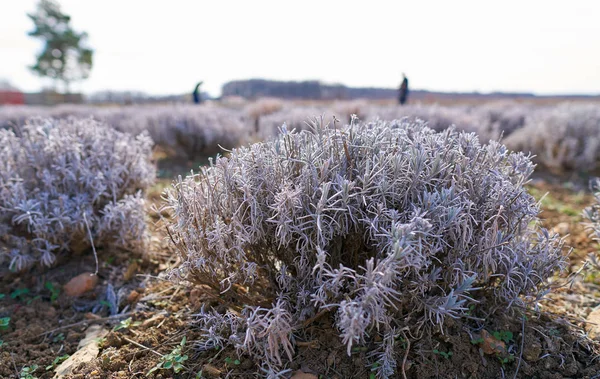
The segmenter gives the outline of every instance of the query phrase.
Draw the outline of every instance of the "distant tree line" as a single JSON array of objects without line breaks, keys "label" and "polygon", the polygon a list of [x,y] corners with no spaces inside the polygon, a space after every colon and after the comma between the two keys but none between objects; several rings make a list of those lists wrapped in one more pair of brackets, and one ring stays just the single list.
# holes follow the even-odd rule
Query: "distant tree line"
[{"label": "distant tree line", "polygon": [[[309,81],[280,81],[261,79],[234,80],[225,84],[222,89],[222,96],[239,96],[250,99],[262,97],[273,97],[285,99],[305,99],[328,100],[342,99],[346,100],[362,98],[367,99],[396,99],[398,95],[398,88],[350,87],[340,84],[325,84],[315,80]],[[486,98],[491,99],[514,98],[525,98],[536,97],[530,93],[503,93],[497,92],[486,94],[474,92],[467,93],[433,92],[422,90],[411,90],[411,98],[416,100],[439,99],[455,99]]]},{"label": "distant tree line", "polygon": [[225,84],[222,89],[222,96],[240,96],[246,98],[269,97],[274,97],[286,99],[346,99],[365,98],[382,99],[395,98],[397,90],[393,89],[379,88],[353,88],[338,84],[331,85],[321,83],[318,81],[278,81],[259,79],[244,80],[232,81]]}]

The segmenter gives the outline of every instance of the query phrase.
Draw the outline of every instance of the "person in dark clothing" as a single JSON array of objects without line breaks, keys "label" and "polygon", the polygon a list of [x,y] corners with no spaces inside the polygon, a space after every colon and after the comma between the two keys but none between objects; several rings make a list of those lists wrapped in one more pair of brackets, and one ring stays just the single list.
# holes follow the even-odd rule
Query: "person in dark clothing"
[{"label": "person in dark clothing", "polygon": [[193,93],[193,99],[195,104],[199,104],[203,101],[202,100],[199,89],[203,82],[201,81],[196,85],[194,90]]},{"label": "person in dark clothing", "polygon": [[408,80],[403,72],[403,79],[399,89],[399,101],[400,105],[404,105],[406,103],[408,96],[409,89],[408,88]]}]

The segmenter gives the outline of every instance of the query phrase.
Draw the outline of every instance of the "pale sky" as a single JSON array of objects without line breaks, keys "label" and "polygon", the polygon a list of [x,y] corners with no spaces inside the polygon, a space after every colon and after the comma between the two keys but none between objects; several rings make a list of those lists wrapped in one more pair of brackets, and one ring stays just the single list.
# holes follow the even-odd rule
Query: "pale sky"
[{"label": "pale sky", "polygon": [[[73,85],[72,89],[88,93],[100,90],[138,90],[153,94],[171,94],[191,92],[197,80],[204,80],[203,89],[214,95],[220,95],[222,83],[236,79],[261,78],[284,80],[317,80],[354,86],[396,87],[405,71],[412,88],[442,91],[513,91],[543,94],[568,93],[600,94],[600,0],[575,0],[565,1],[543,0],[464,1],[460,0],[400,1],[332,1],[192,0],[59,0],[64,12],[71,15],[73,28],[89,33],[89,45],[95,50],[93,72],[87,81]],[[44,82],[27,70],[41,44],[25,34],[34,27],[25,14],[35,9],[35,0],[0,0],[0,76],[26,92],[38,90]]]}]

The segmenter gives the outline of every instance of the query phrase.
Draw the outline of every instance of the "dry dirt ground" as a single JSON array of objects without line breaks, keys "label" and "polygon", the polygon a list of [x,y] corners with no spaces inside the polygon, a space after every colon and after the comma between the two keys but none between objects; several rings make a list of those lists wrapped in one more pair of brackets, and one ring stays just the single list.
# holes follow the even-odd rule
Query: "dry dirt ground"
[{"label": "dry dirt ground", "polygon": [[[0,378],[52,378],[59,363],[78,350],[78,345],[92,325],[100,325],[109,333],[92,341],[99,349],[98,356],[76,366],[68,378],[255,378],[259,363],[246,356],[237,356],[234,350],[217,350],[200,354],[195,351],[193,341],[199,337],[193,327],[194,315],[202,305],[222,306],[224,299],[219,295],[203,289],[176,285],[159,277],[160,272],[176,264],[161,229],[154,229],[153,255],[142,258],[116,251],[100,251],[99,282],[93,290],[76,299],[67,296],[61,286],[80,273],[95,271],[95,262],[90,253],[78,256],[48,271],[31,271],[24,274],[0,272]],[[585,334],[595,326],[584,321],[600,302],[600,270],[586,269],[568,286],[560,288],[543,302],[539,310],[524,310],[511,317],[505,316],[466,323],[450,321],[444,334],[438,333],[434,339],[409,343],[402,339],[398,341],[398,378],[600,378],[600,344],[588,338]],[[308,325],[297,338],[296,360],[289,368],[305,373],[304,378],[374,378],[371,368],[366,366],[366,347],[355,348],[349,357],[331,326],[331,317],[327,314]],[[581,210],[594,201],[583,185],[577,186],[557,180],[537,179],[529,187],[538,200],[548,193],[542,200],[544,225],[566,236],[566,243],[573,247],[568,272],[574,273],[580,270],[589,253],[600,250],[581,224]],[[159,193],[170,181],[160,179],[149,199],[159,203]],[[566,273],[559,280],[565,281]]]}]

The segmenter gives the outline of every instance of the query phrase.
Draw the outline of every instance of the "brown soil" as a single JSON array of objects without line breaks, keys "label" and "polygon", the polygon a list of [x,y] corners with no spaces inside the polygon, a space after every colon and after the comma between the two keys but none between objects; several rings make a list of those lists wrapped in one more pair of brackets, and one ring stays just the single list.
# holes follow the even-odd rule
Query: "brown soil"
[{"label": "brown soil", "polygon": [[[124,252],[99,251],[99,283],[94,290],[78,298],[70,298],[65,294],[61,287],[72,278],[82,273],[95,271],[95,260],[92,254],[88,254],[72,257],[69,261],[49,270],[34,268],[28,272],[14,273],[4,272],[0,273],[0,317],[10,317],[9,326],[0,332],[0,378],[18,378],[23,367],[39,366],[33,375],[38,378],[51,378],[54,374],[52,369],[46,370],[58,356],[74,354],[88,326],[95,323],[113,324],[127,317],[131,308],[127,296],[134,290],[141,294],[146,292],[147,274],[157,274],[158,262],[133,256]],[[118,314],[111,317],[106,294],[110,284],[118,298]]]},{"label": "brown soil", "polygon": [[[175,264],[160,231],[155,230],[154,250],[162,253],[151,258],[134,258],[123,252],[100,251],[99,284],[93,292],[78,299],[70,299],[62,292],[53,300],[46,283],[58,288],[80,273],[95,270],[94,258],[90,254],[79,256],[49,271],[12,274],[0,273],[0,317],[10,317],[9,329],[0,331],[0,378],[18,378],[23,367],[38,365],[33,377],[52,378],[53,370],[45,371],[56,357],[75,352],[89,324],[102,324],[111,332],[99,342],[101,349],[98,358],[78,366],[69,378],[226,378],[256,378],[260,364],[245,356],[239,357],[232,349],[199,353],[192,348],[199,335],[193,328],[194,314],[203,304],[214,305],[219,303],[219,295],[206,290],[188,288],[157,278],[158,273]],[[448,322],[444,334],[438,333],[430,340],[413,341],[410,345],[401,340],[397,348],[398,378],[436,378],[504,378],[552,378],[600,378],[599,343],[585,338],[585,318],[600,302],[600,276],[590,270],[585,272],[569,287],[561,288],[542,304],[539,312],[527,311],[524,318],[518,313],[470,323]],[[315,375],[319,378],[370,378],[373,372],[366,365],[366,347],[355,348],[350,357],[332,327],[329,314],[315,321],[297,336],[296,358],[289,368]],[[542,203],[544,225],[565,235],[567,243],[574,247],[569,272],[577,272],[589,252],[599,251],[598,246],[581,225],[581,210],[594,201],[590,194],[559,183],[537,180],[530,185],[536,197],[550,193]],[[149,376],[149,371],[162,361],[161,357],[171,353],[186,337],[181,355],[188,354],[180,372],[159,369]],[[502,349],[489,352],[482,340],[483,331],[502,333],[507,338]],[[105,297],[109,283],[120,298],[118,315],[111,317]],[[160,188],[149,195],[155,203],[159,198]],[[18,289],[28,289],[28,293],[12,298]],[[158,187],[164,187],[168,181],[161,181]]]}]

